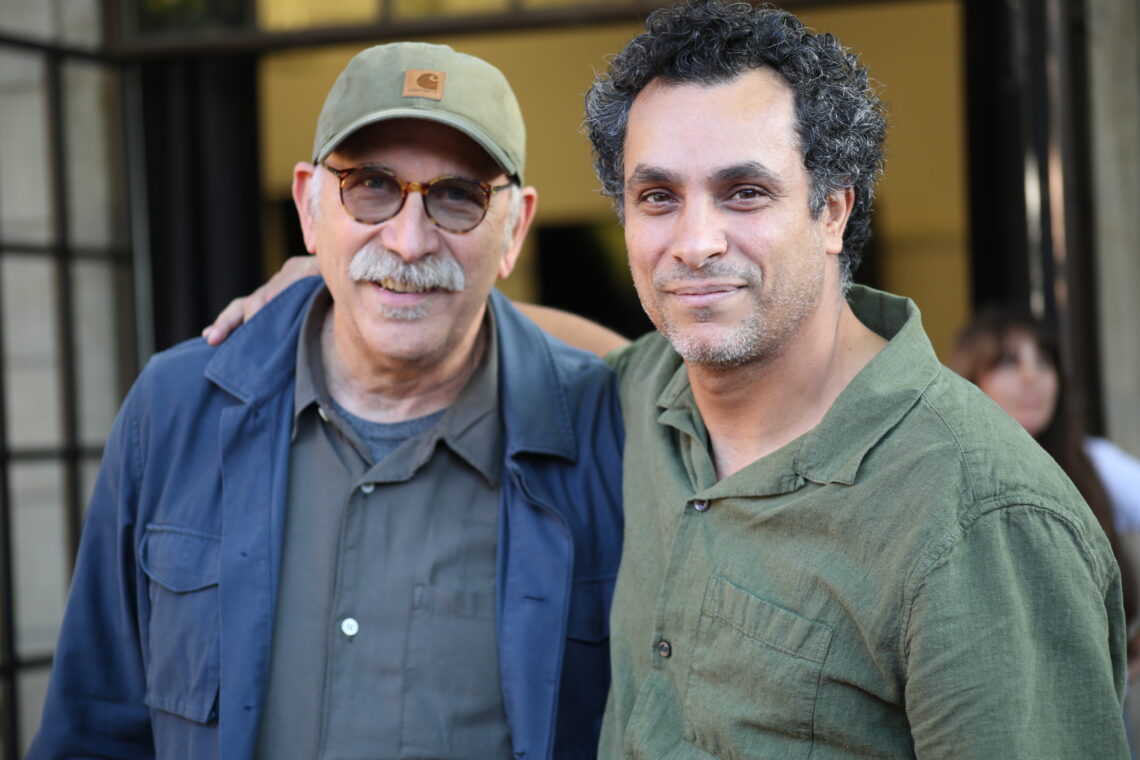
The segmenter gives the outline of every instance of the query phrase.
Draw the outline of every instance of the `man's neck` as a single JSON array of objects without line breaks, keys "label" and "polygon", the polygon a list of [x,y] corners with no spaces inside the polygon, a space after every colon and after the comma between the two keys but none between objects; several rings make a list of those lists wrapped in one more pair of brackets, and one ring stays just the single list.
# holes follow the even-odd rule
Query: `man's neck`
[{"label": "man's neck", "polygon": [[780,355],[723,371],[687,363],[687,370],[696,403],[708,431],[718,479],[723,479],[755,461],[777,450],[817,426],[838,397],[856,375],[886,345],[886,341],[862,324],[845,301],[841,300],[829,308],[823,306],[805,322]]},{"label": "man's neck", "polygon": [[448,407],[454,402],[474,373],[485,353],[488,341],[487,329],[484,318],[478,318],[456,348],[440,358],[415,362],[404,362],[347,348],[334,329],[334,305],[325,316],[321,334],[321,356],[328,392],[337,403],[356,416],[374,422],[393,423],[424,416]]}]

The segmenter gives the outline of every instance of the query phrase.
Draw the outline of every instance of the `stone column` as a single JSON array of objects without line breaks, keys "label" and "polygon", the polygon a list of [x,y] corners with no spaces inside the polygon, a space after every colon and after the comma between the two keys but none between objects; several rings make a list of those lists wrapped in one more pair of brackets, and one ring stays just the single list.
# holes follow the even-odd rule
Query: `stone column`
[{"label": "stone column", "polygon": [[1089,37],[1088,41],[1094,197],[1093,214],[1097,262],[1097,296],[1100,331],[1105,421],[1109,437],[1131,453],[1140,457],[1140,50],[1135,43],[1140,37],[1140,5],[1134,0],[1086,0]]}]

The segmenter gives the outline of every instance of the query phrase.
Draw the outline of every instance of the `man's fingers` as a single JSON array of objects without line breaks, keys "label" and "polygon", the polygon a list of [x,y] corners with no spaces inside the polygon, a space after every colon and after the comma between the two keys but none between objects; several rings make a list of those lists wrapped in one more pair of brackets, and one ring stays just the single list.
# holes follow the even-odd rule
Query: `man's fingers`
[{"label": "man's fingers", "polygon": [[281,269],[272,279],[282,278],[283,287],[305,277],[319,274],[317,257],[313,255],[298,255],[286,259]]},{"label": "man's fingers", "polygon": [[222,342],[247,318],[245,314],[245,302],[248,298],[234,298],[217,317],[214,322],[203,330],[202,335],[206,338],[208,345],[215,346]]},{"label": "man's fingers", "polygon": [[244,321],[248,321],[270,300],[282,289],[271,290],[272,280],[261,286],[250,295],[240,299],[242,307],[242,313]]},{"label": "man's fingers", "polygon": [[285,261],[280,270],[250,295],[232,300],[218,316],[213,323],[201,332],[209,345],[215,346],[221,343],[239,326],[250,319],[267,303],[293,283],[308,276],[319,274],[316,257],[309,255],[291,257]]},{"label": "man's fingers", "polygon": [[283,291],[296,282],[305,277],[319,274],[315,256],[294,256],[285,260],[280,270],[272,275],[270,279],[242,300],[243,312],[246,321],[252,318],[259,310]]}]

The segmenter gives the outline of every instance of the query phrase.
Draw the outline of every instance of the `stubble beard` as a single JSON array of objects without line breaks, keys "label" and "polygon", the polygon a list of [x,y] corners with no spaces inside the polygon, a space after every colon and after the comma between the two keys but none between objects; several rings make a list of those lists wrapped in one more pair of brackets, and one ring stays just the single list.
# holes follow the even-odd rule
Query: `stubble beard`
[{"label": "stubble beard", "polygon": [[[686,270],[680,277],[678,272],[656,274],[648,293],[638,281],[637,288],[646,312],[655,325],[686,363],[716,370],[728,370],[750,364],[767,362],[780,355],[794,338],[803,323],[819,304],[822,290],[823,272],[822,268],[791,273],[789,288],[777,284],[766,294],[762,292],[763,276],[758,267],[740,269],[735,267],[713,264],[697,272]],[[663,285],[681,280],[692,282],[713,278],[745,280],[752,307],[746,318],[726,333],[716,336],[697,336],[672,321],[662,303],[664,299]],[[719,316],[717,307],[694,310],[689,315],[689,322],[715,322]]]}]

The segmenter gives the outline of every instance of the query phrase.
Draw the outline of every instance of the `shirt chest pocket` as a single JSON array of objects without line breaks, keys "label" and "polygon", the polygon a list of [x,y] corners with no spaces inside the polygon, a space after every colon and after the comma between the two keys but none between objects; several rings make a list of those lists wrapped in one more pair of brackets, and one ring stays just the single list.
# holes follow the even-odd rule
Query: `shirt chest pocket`
[{"label": "shirt chest pocket", "polygon": [[785,760],[808,757],[811,749],[812,728],[821,673],[832,635],[832,629],[763,600],[720,577],[711,578],[706,589],[685,699],[685,739],[718,757],[734,760],[761,757],[779,757]]},{"label": "shirt chest pocket", "polygon": [[147,526],[139,552],[139,563],[148,580],[149,617],[145,626],[146,703],[152,708],[172,713],[199,723],[215,722],[220,669],[219,594],[220,537],[202,532],[170,526],[153,524]]}]

